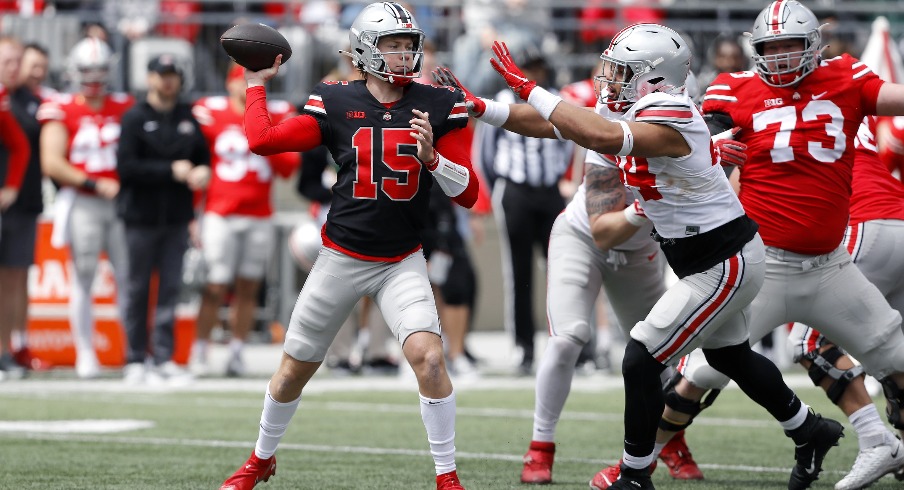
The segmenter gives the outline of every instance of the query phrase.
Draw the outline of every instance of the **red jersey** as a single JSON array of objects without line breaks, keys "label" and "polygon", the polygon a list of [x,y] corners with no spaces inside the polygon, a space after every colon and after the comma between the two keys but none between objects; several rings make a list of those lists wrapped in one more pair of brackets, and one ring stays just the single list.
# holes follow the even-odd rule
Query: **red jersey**
[{"label": "red jersey", "polygon": [[575,105],[592,108],[596,106],[598,99],[594,84],[594,80],[590,78],[571,83],[562,87],[559,95],[567,101]]},{"label": "red jersey", "polygon": [[855,151],[854,139],[864,115],[875,115],[879,89],[884,82],[860,61],[846,54],[829,60],[822,60],[818,68],[802,80],[797,87],[772,87],[764,83],[755,72],[722,73],[712,83],[704,96],[703,109],[706,113],[720,112],[730,116],[734,125],[743,128],[737,138],[748,145],[748,159],[740,174],[740,200],[748,215],[760,225],[759,231],[766,245],[804,254],[825,254],[835,249],[841,242],[847,225]]},{"label": "red jersey", "polygon": [[850,210],[850,225],[856,225],[863,222],[878,219],[891,219],[904,220],[904,184],[893,176],[878,156],[875,136],[877,117],[866,117],[860,127],[856,140],[856,161],[853,167],[852,194]]},{"label": "red jersey", "polygon": [[31,154],[31,149],[29,141],[22,128],[12,112],[9,93],[4,86],[0,84],[0,141],[6,149],[8,157],[5,167],[5,180],[0,186],[20,189],[25,175]]},{"label": "red jersey", "polygon": [[[201,98],[193,107],[193,113],[200,124],[210,149],[211,159],[211,178],[207,192],[205,210],[223,216],[236,215],[266,217],[272,215],[271,189],[274,172],[284,178],[290,176],[298,167],[301,158],[298,152],[281,153],[266,157],[251,153],[244,129],[244,111],[238,113],[230,106],[228,97],[223,96]],[[295,114],[294,107],[286,101],[268,101],[267,107],[274,125]]]},{"label": "red jersey", "polygon": [[879,157],[890,171],[897,171],[899,178],[904,178],[904,116],[880,117],[878,124],[879,128],[877,132],[883,134],[884,137],[880,139]]},{"label": "red jersey", "polygon": [[60,94],[50,100],[44,102],[39,108],[36,116],[40,122],[59,121],[65,125],[69,136],[67,156],[70,164],[82,171],[90,178],[95,179],[102,177],[119,180],[116,170],[116,153],[121,131],[120,123],[122,116],[134,103],[134,99],[131,95],[119,93],[105,95],[103,106],[97,112],[90,107],[82,95],[74,94]]}]

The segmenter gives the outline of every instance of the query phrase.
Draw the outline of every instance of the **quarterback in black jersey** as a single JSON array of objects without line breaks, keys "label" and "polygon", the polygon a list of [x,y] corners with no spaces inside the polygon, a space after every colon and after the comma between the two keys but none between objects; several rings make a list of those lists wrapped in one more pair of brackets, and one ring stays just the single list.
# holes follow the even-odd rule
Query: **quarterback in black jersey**
[{"label": "quarterback in black jersey", "polygon": [[251,151],[263,155],[289,151],[307,151],[323,144],[340,167],[328,217],[322,230],[323,246],[296,303],[287,333],[281,363],[268,385],[257,443],[249,459],[222,485],[221,490],[248,489],[275,474],[275,451],[299,404],[303,388],[323,362],[327,350],[339,328],[360,298],[367,295],[375,300],[418,380],[421,413],[435,465],[437,490],[463,489],[456,472],[454,439],[455,427],[455,394],[446,369],[435,301],[430,287],[420,236],[428,220],[430,188],[436,184],[457,203],[470,209],[477,199],[478,183],[468,157],[468,145],[462,133],[469,117],[460,90],[411,83],[419,76],[423,57],[424,36],[410,12],[395,2],[376,2],[365,7],[350,27],[350,53],[354,65],[363,75],[364,80],[321,83],[315,88],[300,115],[273,126],[266,107],[265,83],[277,74],[281,57],[270,68],[245,74],[248,85],[244,126]]}]

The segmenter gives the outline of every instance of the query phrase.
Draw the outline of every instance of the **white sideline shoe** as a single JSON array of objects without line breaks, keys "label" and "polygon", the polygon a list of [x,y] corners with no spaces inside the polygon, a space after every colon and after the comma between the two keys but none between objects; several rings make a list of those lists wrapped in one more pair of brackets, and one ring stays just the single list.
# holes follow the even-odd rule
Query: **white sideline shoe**
[{"label": "white sideline shoe", "polygon": [[860,450],[851,470],[844,478],[835,484],[835,490],[857,490],[865,488],[885,475],[896,471],[904,465],[904,444],[898,439],[892,444],[887,444]]}]

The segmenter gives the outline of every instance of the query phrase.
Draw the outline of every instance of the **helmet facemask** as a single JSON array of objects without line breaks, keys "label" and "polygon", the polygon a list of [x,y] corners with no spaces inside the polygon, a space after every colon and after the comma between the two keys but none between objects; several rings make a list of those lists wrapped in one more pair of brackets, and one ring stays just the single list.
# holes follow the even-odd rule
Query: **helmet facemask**
[{"label": "helmet facemask", "polygon": [[771,86],[778,87],[785,87],[795,85],[817,68],[819,56],[824,48],[814,48],[808,39],[800,38],[803,42],[804,46],[803,50],[793,51],[778,54],[768,55],[763,54],[766,41],[758,43],[754,46],[755,53],[753,55],[756,70],[764,82]]},{"label": "helmet facemask", "polygon": [[[795,85],[817,68],[822,51],[820,25],[813,12],[796,0],[778,0],[773,2],[759,13],[755,21],[751,32],[746,34],[754,51],[753,56],[756,71],[765,83],[774,87],[786,87]],[[766,43],[800,41],[801,48],[780,53],[765,55]]]},{"label": "helmet facemask", "polygon": [[[381,38],[396,35],[408,36],[410,33],[384,34],[380,37],[376,37],[374,32],[366,32],[361,35],[362,42],[371,45],[370,58],[361,57],[364,71],[382,80],[398,86],[406,86],[419,77],[423,59],[423,34],[411,35],[414,42],[413,50],[382,51],[377,47]],[[385,55],[402,56],[404,60],[404,67],[401,72],[393,71],[386,61]]]}]

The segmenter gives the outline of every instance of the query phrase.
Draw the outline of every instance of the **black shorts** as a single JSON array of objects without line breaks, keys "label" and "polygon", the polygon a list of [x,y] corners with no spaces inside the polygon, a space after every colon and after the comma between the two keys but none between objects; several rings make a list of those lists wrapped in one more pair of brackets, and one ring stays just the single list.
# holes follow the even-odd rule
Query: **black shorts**
[{"label": "black shorts", "polygon": [[21,268],[30,267],[34,262],[38,215],[19,213],[4,213],[0,218],[0,267]]}]

